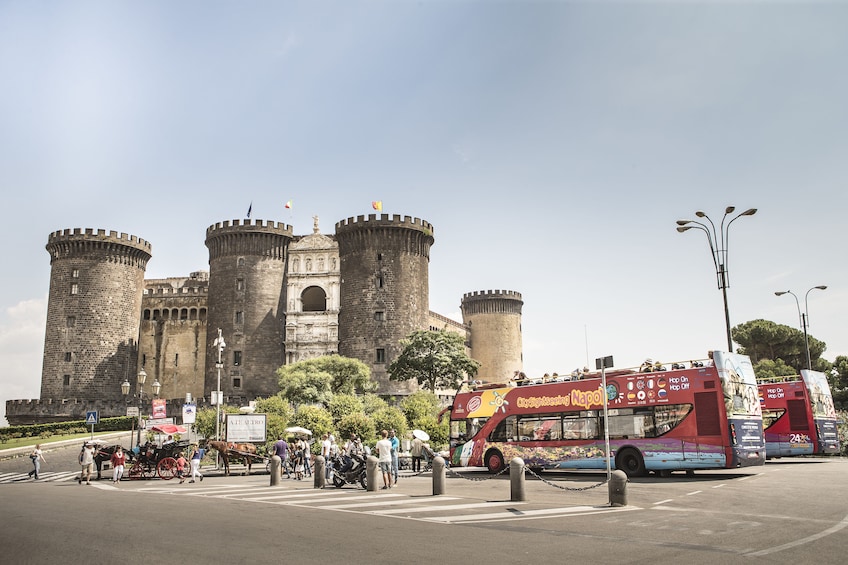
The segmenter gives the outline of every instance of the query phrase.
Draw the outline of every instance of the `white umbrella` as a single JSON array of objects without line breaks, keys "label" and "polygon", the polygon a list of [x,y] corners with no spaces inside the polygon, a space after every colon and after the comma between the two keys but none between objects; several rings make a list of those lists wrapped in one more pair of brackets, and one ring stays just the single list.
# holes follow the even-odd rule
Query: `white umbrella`
[{"label": "white umbrella", "polygon": [[428,433],[422,430],[416,429],[412,431],[412,433],[413,437],[417,438],[423,441],[429,441],[430,437]]},{"label": "white umbrella", "polygon": [[290,427],[285,429],[285,433],[302,434],[311,436],[312,432],[305,428],[298,426]]}]

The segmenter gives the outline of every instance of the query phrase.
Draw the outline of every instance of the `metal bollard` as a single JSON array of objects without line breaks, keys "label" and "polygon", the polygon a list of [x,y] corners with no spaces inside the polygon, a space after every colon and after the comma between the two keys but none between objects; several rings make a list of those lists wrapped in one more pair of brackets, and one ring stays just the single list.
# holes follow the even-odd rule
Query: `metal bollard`
[{"label": "metal bollard", "polygon": [[323,489],[325,485],[325,460],[323,456],[319,455],[315,457],[313,463],[313,468],[314,488],[319,489]]},{"label": "metal bollard", "polygon": [[616,470],[611,473],[608,489],[609,491],[609,502],[611,506],[627,506],[626,487],[628,479],[626,473],[621,470]]},{"label": "metal bollard", "polygon": [[525,488],[525,461],[521,458],[517,457],[510,460],[510,473],[511,501],[526,501]]},{"label": "metal bollard", "polygon": [[277,455],[273,455],[270,460],[270,486],[274,486],[278,485],[281,479],[281,467],[282,459]]},{"label": "metal bollard", "polygon": [[432,474],[433,496],[445,494],[445,482],[446,478],[445,461],[441,456],[437,456],[433,459],[432,466]]},{"label": "metal bollard", "polygon": [[378,478],[380,475],[378,468],[378,461],[377,457],[371,455],[366,458],[366,490],[370,492],[376,491],[378,488]]}]

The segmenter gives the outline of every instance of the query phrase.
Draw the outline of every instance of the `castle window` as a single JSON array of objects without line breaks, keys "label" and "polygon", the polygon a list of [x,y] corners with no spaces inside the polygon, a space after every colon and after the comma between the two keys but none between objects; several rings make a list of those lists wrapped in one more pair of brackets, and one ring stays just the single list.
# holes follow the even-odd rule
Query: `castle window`
[{"label": "castle window", "polygon": [[235,314],[235,323],[238,324],[243,324],[244,322],[244,312],[242,311],[237,311]]},{"label": "castle window", "polygon": [[233,351],[233,362],[234,366],[238,366],[241,365],[242,361],[242,352],[240,351]]},{"label": "castle window", "polygon": [[70,328],[75,327],[76,321],[76,317],[74,316],[68,316],[66,320],[66,327]]},{"label": "castle window", "polygon": [[382,253],[378,253],[377,256],[377,261],[382,261],[383,258]]},{"label": "castle window", "polygon": [[382,275],[378,275],[376,281],[376,285],[378,289],[380,289],[384,288],[384,279]]},{"label": "castle window", "polygon": [[242,381],[241,377],[233,377],[232,382],[232,387],[235,389],[240,389],[242,385]]},{"label": "castle window", "polygon": [[146,354],[142,354],[142,368],[144,368],[146,364]]},{"label": "castle window", "polygon": [[236,290],[239,291],[244,291],[245,289],[245,285],[244,280],[243,278],[239,278],[237,279],[236,280]]},{"label": "castle window", "polygon": [[79,291],[78,285],[77,283],[73,283],[71,286],[70,293],[72,295],[78,295]]},{"label": "castle window", "polygon": [[180,310],[180,320],[188,320],[189,316],[188,309],[184,308]]},{"label": "castle window", "polygon": [[377,321],[381,321],[379,322],[385,321],[385,312],[383,311],[376,311],[374,314],[374,320]]},{"label": "castle window", "polygon": [[174,367],[176,367],[178,366],[179,358],[179,354],[177,353],[174,358]]},{"label": "castle window", "polygon": [[70,386],[70,376],[69,374],[65,374],[64,376],[63,374],[63,386],[67,387]]},{"label": "castle window", "polygon": [[377,348],[376,351],[376,363],[384,363],[386,362],[386,358],[385,349],[381,348]]},{"label": "castle window", "polygon": [[245,258],[243,257],[239,257],[237,260],[237,266],[240,267],[244,267],[245,265]]},{"label": "castle window", "polygon": [[72,360],[72,353],[70,352],[65,352],[64,355],[64,361],[67,362],[71,362]]},{"label": "castle window", "polygon": [[79,271],[78,269],[74,269],[73,271],[72,269],[72,278],[79,278]]}]

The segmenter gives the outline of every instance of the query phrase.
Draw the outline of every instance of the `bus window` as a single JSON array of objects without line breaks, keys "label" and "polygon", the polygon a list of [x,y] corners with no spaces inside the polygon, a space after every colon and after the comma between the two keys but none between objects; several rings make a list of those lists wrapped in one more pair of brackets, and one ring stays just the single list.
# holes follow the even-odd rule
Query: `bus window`
[{"label": "bus window", "polygon": [[763,424],[763,428],[765,429],[770,427],[785,413],[785,409],[768,409],[764,408],[762,411]]},{"label": "bus window", "polygon": [[498,423],[494,430],[490,434],[488,440],[491,442],[499,442],[516,441],[518,440],[518,436],[516,432],[516,416],[509,416]]},{"label": "bus window", "polygon": [[653,408],[657,435],[662,435],[670,431],[683,421],[692,410],[692,404],[669,404],[671,405],[657,406]]},{"label": "bus window", "polygon": [[596,411],[581,411],[583,412],[572,414],[565,414],[562,423],[563,428],[562,435],[563,439],[594,439],[598,437],[599,428],[598,421],[598,416]]}]

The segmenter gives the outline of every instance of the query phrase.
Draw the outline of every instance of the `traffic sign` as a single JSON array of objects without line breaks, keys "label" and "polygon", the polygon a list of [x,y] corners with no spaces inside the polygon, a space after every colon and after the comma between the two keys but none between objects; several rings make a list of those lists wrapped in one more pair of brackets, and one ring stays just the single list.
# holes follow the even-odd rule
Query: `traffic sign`
[{"label": "traffic sign", "polygon": [[127,407],[127,409],[126,416],[130,417],[131,416],[139,416],[139,408],[137,407]]},{"label": "traffic sign", "polygon": [[99,423],[98,411],[86,411],[86,425],[93,425]]}]

